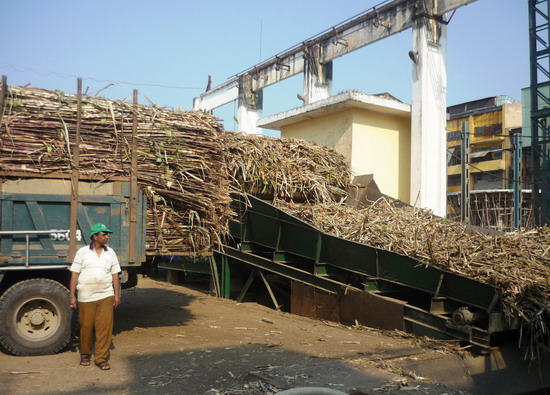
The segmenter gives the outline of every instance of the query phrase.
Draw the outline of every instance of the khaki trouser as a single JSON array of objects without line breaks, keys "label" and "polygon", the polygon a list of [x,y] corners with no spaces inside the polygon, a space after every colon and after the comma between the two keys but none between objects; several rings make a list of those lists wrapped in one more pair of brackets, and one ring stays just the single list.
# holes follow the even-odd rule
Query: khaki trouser
[{"label": "khaki trouser", "polygon": [[100,300],[91,302],[78,302],[80,329],[80,352],[82,356],[91,356],[91,352],[93,333],[95,328],[95,335],[96,339],[95,346],[94,359],[96,364],[106,361],[108,357],[112,338],[114,315],[114,295]]}]

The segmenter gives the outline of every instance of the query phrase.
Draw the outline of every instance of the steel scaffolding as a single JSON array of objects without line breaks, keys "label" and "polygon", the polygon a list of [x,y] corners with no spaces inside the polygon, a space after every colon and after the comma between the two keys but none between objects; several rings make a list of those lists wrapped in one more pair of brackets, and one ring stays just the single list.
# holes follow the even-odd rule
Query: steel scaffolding
[{"label": "steel scaffolding", "polygon": [[549,22],[550,5],[548,0],[529,0],[529,28],[530,62],[531,120],[533,171],[533,211],[535,224],[541,226],[550,224],[550,169],[549,165],[550,131],[549,127],[550,115],[550,30]]}]

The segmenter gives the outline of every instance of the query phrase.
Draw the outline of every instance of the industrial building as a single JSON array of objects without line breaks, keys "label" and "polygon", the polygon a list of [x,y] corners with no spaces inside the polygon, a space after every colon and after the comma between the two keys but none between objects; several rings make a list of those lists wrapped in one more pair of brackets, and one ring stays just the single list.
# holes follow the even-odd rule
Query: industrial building
[{"label": "industrial building", "polygon": [[344,156],[356,175],[373,174],[377,185],[383,193],[411,204],[410,193],[411,127],[411,106],[398,100],[389,94],[371,95],[353,91],[349,91],[310,104],[264,118],[259,121],[259,126],[280,131],[283,138],[297,138],[334,148]]},{"label": "industrial building", "polygon": [[514,178],[511,153],[513,131],[520,129],[522,125],[521,103],[513,102],[512,98],[505,96],[495,96],[455,105],[448,107],[447,136],[447,143],[449,155],[448,168],[448,192],[460,191],[462,170],[461,165],[463,139],[470,141],[466,151],[469,156],[469,190],[503,189],[511,188],[511,182]]}]

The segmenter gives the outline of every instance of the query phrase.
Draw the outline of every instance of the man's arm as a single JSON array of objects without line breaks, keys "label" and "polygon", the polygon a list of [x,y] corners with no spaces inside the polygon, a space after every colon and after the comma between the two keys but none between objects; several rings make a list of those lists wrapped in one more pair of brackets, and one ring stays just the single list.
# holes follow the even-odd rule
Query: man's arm
[{"label": "man's arm", "polygon": [[79,272],[72,272],[71,278],[70,281],[70,306],[75,309],[77,309],[76,289],[78,281],[79,276]]},{"label": "man's arm", "polygon": [[114,298],[114,306],[115,308],[119,306],[121,302],[121,291],[119,274],[118,273],[114,273],[113,275],[112,273],[113,278]]}]

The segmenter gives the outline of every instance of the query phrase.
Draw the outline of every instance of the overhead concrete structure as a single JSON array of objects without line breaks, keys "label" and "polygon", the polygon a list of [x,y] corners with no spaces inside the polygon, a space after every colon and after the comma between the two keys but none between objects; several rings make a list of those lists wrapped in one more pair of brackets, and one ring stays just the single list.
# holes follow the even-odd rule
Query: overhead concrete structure
[{"label": "overhead concrete structure", "polygon": [[369,95],[353,91],[347,91],[332,97],[284,112],[260,119],[258,126],[281,131],[281,137],[302,139],[333,148],[344,156],[355,174],[372,174],[381,192],[410,204],[410,166],[411,144],[410,122],[411,106],[401,102],[387,94],[379,95]]},{"label": "overhead concrete structure", "polygon": [[411,164],[411,196],[416,196],[415,202],[417,206],[432,209],[436,215],[445,215],[445,156],[446,67],[445,62],[446,40],[446,14],[477,0],[396,0],[386,2],[332,28],[240,73],[229,81],[204,93],[194,100],[194,109],[208,111],[235,100],[239,100],[237,119],[239,132],[258,133],[257,121],[261,116],[261,97],[251,101],[247,94],[260,94],[263,88],[300,73],[304,73],[304,91],[301,96],[306,104],[329,97],[332,77],[332,60],[365,46],[413,27],[413,49],[409,54],[413,62],[413,106],[412,129],[413,142]]}]

